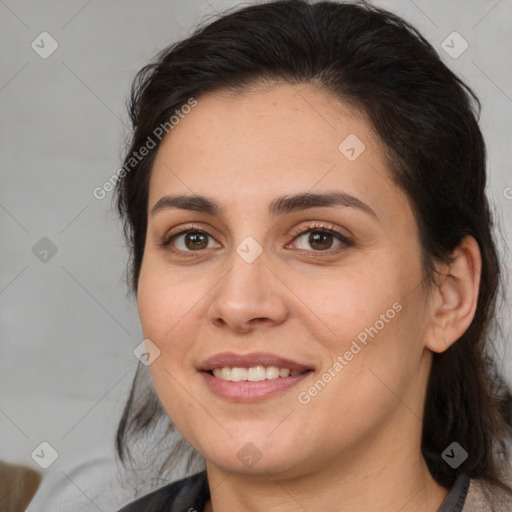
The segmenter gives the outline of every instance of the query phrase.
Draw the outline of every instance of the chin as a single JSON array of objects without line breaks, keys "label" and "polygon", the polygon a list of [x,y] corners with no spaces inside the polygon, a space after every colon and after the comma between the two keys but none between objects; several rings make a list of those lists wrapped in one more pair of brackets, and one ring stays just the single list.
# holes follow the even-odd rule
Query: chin
[{"label": "chin", "polygon": [[207,461],[223,469],[224,471],[250,475],[287,474],[303,466],[304,462],[300,456],[303,443],[298,439],[296,443],[290,442],[290,436],[286,443],[283,434],[272,439],[268,437],[269,429],[265,435],[246,435],[234,436],[223,443],[212,443],[211,439],[208,444],[200,451]]}]

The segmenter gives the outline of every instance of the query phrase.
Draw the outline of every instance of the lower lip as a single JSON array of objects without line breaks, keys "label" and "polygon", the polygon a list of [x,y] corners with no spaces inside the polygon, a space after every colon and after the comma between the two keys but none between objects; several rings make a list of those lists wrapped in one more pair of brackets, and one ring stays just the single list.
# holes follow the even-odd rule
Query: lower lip
[{"label": "lower lip", "polygon": [[265,399],[288,390],[301,382],[310,375],[311,371],[292,377],[284,377],[254,382],[246,381],[236,382],[223,380],[212,375],[208,372],[200,371],[209,389],[215,394],[225,399],[238,402],[253,402]]}]

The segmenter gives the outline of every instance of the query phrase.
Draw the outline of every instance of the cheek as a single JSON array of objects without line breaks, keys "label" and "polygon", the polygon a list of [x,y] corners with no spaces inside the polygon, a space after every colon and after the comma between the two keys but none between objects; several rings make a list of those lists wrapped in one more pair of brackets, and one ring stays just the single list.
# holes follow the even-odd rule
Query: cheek
[{"label": "cheek", "polygon": [[[298,281],[296,293],[307,298],[306,303],[309,309],[310,328],[323,355],[324,364],[321,377],[334,382],[318,401],[318,414],[322,414],[321,403],[330,405],[326,409],[339,411],[346,408],[352,412],[351,417],[365,416],[365,409],[381,411],[382,415],[395,399],[388,387],[402,394],[417,374],[422,354],[424,330],[422,319],[422,291],[416,284],[421,278],[419,267],[402,264],[400,258],[391,258],[366,265],[346,266],[337,273],[317,279],[306,280],[302,278]],[[304,389],[307,394],[313,396],[317,391]],[[345,405],[340,409],[337,405],[340,401]],[[321,382],[316,388],[323,389]]]},{"label": "cheek", "polygon": [[138,308],[144,337],[149,339],[160,349],[160,356],[149,367],[155,390],[166,411],[178,430],[190,437],[192,426],[196,418],[202,414],[198,403],[194,401],[189,379],[194,373],[185,361],[195,338],[201,301],[208,287],[199,285],[198,280],[189,279],[180,272],[171,272],[158,261],[148,256],[145,261],[140,274],[137,297]]},{"label": "cheek", "polygon": [[358,338],[362,341],[376,333],[388,329],[391,324],[395,322],[400,309],[403,295],[402,284],[403,280],[393,267],[383,261],[381,265],[363,265],[341,268],[337,271],[331,270],[323,276],[315,276],[310,278],[300,277],[294,289],[297,296],[303,300],[309,311],[308,315],[315,324],[315,335],[330,352],[346,351],[353,340]]},{"label": "cheek", "polygon": [[206,298],[207,291],[209,287],[205,277],[190,278],[183,270],[172,272],[157,262],[153,263],[149,257],[141,268],[137,297],[138,309],[144,337],[152,340],[163,353],[172,349],[174,354],[178,354],[187,348],[187,344],[192,340],[190,329],[197,324],[197,319],[202,303]]}]

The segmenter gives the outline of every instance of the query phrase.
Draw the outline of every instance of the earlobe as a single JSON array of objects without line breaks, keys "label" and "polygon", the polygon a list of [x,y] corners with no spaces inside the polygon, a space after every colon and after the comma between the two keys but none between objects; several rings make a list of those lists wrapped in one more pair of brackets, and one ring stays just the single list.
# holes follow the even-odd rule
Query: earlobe
[{"label": "earlobe", "polygon": [[439,265],[438,270],[438,277],[433,294],[430,313],[431,317],[431,327],[425,346],[434,352],[442,353],[459,339],[469,327],[474,317],[478,301],[481,271],[481,254],[478,244],[472,236],[466,236],[452,254],[452,263]]}]

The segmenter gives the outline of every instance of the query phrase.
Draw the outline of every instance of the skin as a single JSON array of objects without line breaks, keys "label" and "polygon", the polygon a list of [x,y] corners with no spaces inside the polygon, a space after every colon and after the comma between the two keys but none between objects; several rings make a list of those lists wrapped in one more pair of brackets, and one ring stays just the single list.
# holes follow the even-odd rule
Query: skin
[{"label": "skin", "polygon": [[[276,84],[235,93],[222,92],[198,98],[198,105],[167,135],[158,151],[150,180],[149,211],[165,194],[206,195],[225,207],[223,216],[168,207],[150,215],[138,290],[138,305],[144,336],[158,347],[161,355],[149,366],[155,388],[169,416],[190,444],[205,457],[211,495],[206,510],[277,511],[436,511],[448,492],[431,478],[420,452],[423,404],[433,351],[442,352],[464,332],[474,315],[479,282],[479,253],[474,239],[467,238],[456,251],[451,267],[439,265],[439,280],[433,288],[424,283],[418,229],[408,199],[390,178],[381,141],[360,113],[311,85]],[[239,355],[263,350],[315,367],[298,386],[260,401],[239,403],[216,396],[206,385],[197,368],[205,359],[225,350]],[[320,192],[344,191],[368,205],[376,215],[348,206],[317,207],[270,217],[266,206],[277,196],[306,192]],[[306,404],[299,403],[298,394],[309,389],[365,329],[375,324],[396,302],[403,308]],[[332,247],[322,250],[308,243],[308,232],[294,239],[294,234],[319,224],[331,226],[353,242],[347,245],[332,237]],[[173,241],[181,256],[162,244],[169,235],[191,227],[209,232],[208,245],[198,251],[183,235]],[[352,163],[337,148],[350,133],[365,143],[365,150]],[[250,235],[264,250],[254,262],[248,264],[235,250]],[[261,458],[249,468],[236,455],[247,443],[255,445]]]}]

